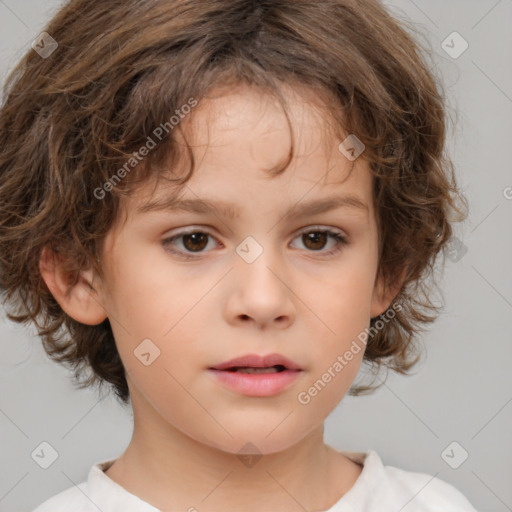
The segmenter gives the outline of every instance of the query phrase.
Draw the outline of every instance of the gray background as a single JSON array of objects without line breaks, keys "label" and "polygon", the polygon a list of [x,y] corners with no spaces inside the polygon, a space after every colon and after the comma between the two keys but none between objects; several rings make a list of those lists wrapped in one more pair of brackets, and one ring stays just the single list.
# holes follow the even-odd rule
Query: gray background
[{"label": "gray background", "polygon": [[[512,239],[510,225],[512,210],[512,175],[510,162],[512,103],[512,0],[428,0],[395,0],[386,2],[395,14],[410,20],[427,35],[434,51],[431,58],[442,77],[452,110],[458,112],[456,129],[450,136],[450,150],[457,167],[459,182],[470,203],[469,219],[455,231],[464,245],[450,253],[441,283],[445,308],[443,314],[423,337],[425,348],[424,360],[411,378],[390,374],[386,385],[371,397],[346,397],[326,422],[326,441],[336,448],[355,451],[377,450],[385,464],[438,476],[463,492],[478,510],[501,512],[512,510],[512,348],[511,337],[512,301]],[[0,308],[0,450],[0,511],[28,511],[54,494],[84,480],[92,464],[120,455],[131,438],[131,414],[110,397],[101,399],[94,391],[74,389],[66,369],[48,360],[34,331],[6,321]],[[61,2],[53,0],[0,0],[0,67],[3,82],[7,72],[29,47]],[[45,440],[58,451],[58,459],[46,470],[35,463],[30,454]],[[455,30],[470,44],[468,50],[456,59],[448,55],[440,44]],[[449,466],[440,454],[454,441],[458,443],[449,455],[452,465],[460,461],[466,450],[469,456],[456,470]]]}]

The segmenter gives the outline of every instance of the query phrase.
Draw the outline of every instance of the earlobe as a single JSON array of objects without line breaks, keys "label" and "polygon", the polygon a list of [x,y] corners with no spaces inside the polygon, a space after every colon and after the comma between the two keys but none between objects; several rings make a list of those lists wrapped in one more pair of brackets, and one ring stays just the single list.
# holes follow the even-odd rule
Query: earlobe
[{"label": "earlobe", "polygon": [[71,317],[82,324],[89,325],[97,325],[104,321],[107,317],[106,311],[101,304],[99,293],[92,286],[94,276],[92,268],[80,271],[77,282],[73,283],[71,274],[64,267],[62,257],[47,247],[45,247],[42,252],[39,264],[41,274],[48,288],[63,310]]},{"label": "earlobe", "polygon": [[384,289],[383,280],[378,278],[376,281],[372,298],[371,312],[370,314],[371,318],[375,318],[385,312],[390,306],[393,300],[397,295],[402,287],[406,276],[407,267],[404,267],[401,272],[399,277],[396,281],[393,286],[387,289]]}]

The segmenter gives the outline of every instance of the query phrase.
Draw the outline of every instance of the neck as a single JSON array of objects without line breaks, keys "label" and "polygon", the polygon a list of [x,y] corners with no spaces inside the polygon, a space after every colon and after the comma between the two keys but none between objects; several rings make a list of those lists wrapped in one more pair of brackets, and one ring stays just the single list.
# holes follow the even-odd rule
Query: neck
[{"label": "neck", "polygon": [[299,442],[283,451],[250,457],[226,452],[191,438],[159,416],[148,418],[137,413],[143,412],[134,407],[134,429],[132,438],[126,450],[106,472],[108,476],[133,494],[161,510],[183,510],[206,509],[210,512],[218,512],[237,508],[249,512],[274,509],[282,511],[311,510],[327,510],[351,488],[361,471],[361,467],[326,445],[323,440],[324,429],[323,424],[307,435]]}]

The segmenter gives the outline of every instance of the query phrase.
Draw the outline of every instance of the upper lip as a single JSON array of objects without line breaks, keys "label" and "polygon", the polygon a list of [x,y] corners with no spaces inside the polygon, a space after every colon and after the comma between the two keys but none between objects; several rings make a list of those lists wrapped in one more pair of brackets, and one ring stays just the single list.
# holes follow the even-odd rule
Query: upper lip
[{"label": "upper lip", "polygon": [[293,361],[280,354],[274,353],[266,355],[250,354],[235,358],[212,367],[210,369],[224,370],[233,367],[246,367],[265,368],[277,365],[281,365],[290,370],[301,370],[301,367]]}]

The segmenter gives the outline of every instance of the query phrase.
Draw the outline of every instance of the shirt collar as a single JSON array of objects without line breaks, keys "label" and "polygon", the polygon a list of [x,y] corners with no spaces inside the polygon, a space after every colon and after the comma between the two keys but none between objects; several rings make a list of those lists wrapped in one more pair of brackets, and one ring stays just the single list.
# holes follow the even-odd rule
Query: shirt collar
[{"label": "shirt collar", "polygon": [[[350,490],[325,512],[352,512],[361,510],[362,503],[369,508],[375,505],[374,501],[379,499],[385,480],[385,472],[381,459],[375,451],[371,450],[365,452],[353,452],[339,451],[345,456],[351,460],[363,466],[363,470]],[[107,476],[104,472],[114,463],[116,459],[98,462],[90,469],[87,480],[89,493],[88,498],[103,512],[112,512],[116,510],[136,510],[140,512],[161,512],[158,509],[131,493]]]},{"label": "shirt collar", "polygon": [[115,459],[96,463],[89,471],[88,478],[89,497],[102,512],[112,512],[116,510],[121,510],[143,512],[160,512],[159,510],[128,491],[104,473],[115,461]]}]

